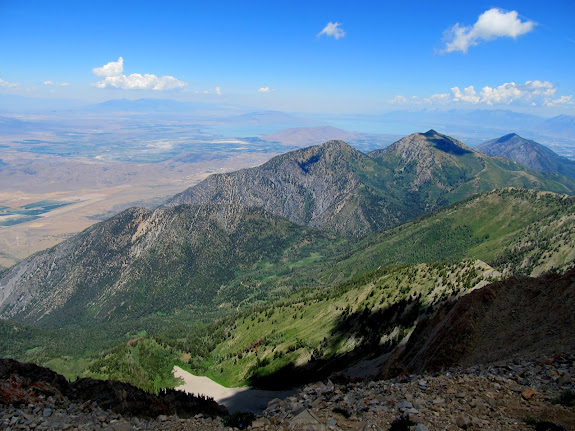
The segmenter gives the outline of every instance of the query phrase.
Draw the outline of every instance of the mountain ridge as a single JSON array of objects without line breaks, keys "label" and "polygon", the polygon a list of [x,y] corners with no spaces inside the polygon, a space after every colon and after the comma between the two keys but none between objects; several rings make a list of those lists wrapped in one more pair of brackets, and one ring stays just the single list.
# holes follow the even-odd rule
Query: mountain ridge
[{"label": "mountain ridge", "polygon": [[523,169],[520,165],[481,155],[454,139],[431,130],[423,134],[412,134],[380,152],[364,154],[341,141],[332,141],[277,156],[260,166],[226,174],[217,174],[176,196],[164,206],[154,211],[132,208],[107,221],[95,225],[56,247],[35,255],[4,272],[0,280],[1,316],[30,323],[41,321],[47,326],[141,316],[156,312],[169,312],[180,306],[214,305],[216,300],[221,304],[225,298],[266,297],[268,284],[258,282],[248,289],[241,283],[228,286],[238,272],[286,262],[283,270],[292,271],[296,263],[325,259],[343,239],[337,235],[352,238],[388,229],[450,203],[499,186],[517,185],[573,192],[572,183],[555,181]]},{"label": "mountain ridge", "polygon": [[175,196],[165,204],[171,206],[184,203],[198,203],[207,201],[230,202],[235,205],[260,206],[295,223],[323,228],[342,235],[359,236],[391,227],[436,208],[472,195],[497,188],[510,186],[550,190],[555,192],[572,194],[575,190],[575,182],[561,177],[544,176],[532,171],[526,171],[521,165],[483,155],[454,139],[431,130],[425,133],[412,134],[383,149],[364,154],[341,141],[333,141],[277,156],[260,166],[225,174],[217,174]]},{"label": "mountain ridge", "polygon": [[[18,315],[20,321],[29,322],[43,321],[48,326],[75,323],[107,320],[114,316],[121,319],[125,315],[135,316],[158,311],[168,311],[181,304],[208,303],[218,294],[221,284],[233,277],[235,270],[243,265],[251,265],[263,259],[277,259],[286,249],[311,240],[319,241],[326,236],[292,224],[285,220],[257,208],[224,208],[208,204],[203,206],[181,206],[153,211],[137,208],[128,209],[106,222],[96,224],[76,236],[44,252],[39,252],[2,274],[0,300],[3,317],[12,318]],[[66,309],[66,317],[56,311]],[[224,261],[219,253],[227,257]]]}]

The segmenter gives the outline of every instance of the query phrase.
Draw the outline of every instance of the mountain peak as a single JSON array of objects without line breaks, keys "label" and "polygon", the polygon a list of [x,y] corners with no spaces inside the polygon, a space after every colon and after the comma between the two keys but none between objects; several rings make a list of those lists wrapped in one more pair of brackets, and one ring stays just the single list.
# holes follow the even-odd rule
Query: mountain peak
[{"label": "mountain peak", "polygon": [[350,147],[350,145],[345,142],[341,140],[329,140],[320,145],[323,147],[330,148],[339,148]]},{"label": "mountain peak", "polygon": [[496,142],[501,143],[506,142],[516,137],[522,139],[520,136],[515,133],[512,133],[505,135],[497,139]]},{"label": "mountain peak", "polygon": [[320,145],[320,148],[330,151],[345,151],[356,150],[351,146],[345,142],[341,140],[329,140]]},{"label": "mountain peak", "polygon": [[471,149],[455,139],[431,129],[424,133],[415,133],[401,139],[395,143],[381,151],[371,152],[372,157],[378,157],[382,154],[393,153],[398,153],[405,160],[428,158],[435,154],[441,154],[445,153],[457,156],[474,153]]},{"label": "mountain peak", "polygon": [[433,137],[437,135],[441,135],[438,132],[433,129],[428,130],[427,132],[420,134],[426,137]]}]

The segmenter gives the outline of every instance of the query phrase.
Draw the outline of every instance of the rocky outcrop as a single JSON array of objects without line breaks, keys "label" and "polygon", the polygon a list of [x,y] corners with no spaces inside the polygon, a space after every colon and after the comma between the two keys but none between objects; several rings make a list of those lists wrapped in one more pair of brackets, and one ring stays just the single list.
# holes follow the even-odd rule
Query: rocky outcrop
[{"label": "rocky outcrop", "polygon": [[262,416],[252,425],[252,429],[273,431],[306,429],[321,430],[389,430],[392,423],[407,414],[413,423],[411,430],[424,431],[451,431],[483,429],[507,431],[533,431],[533,426],[523,422],[527,415],[542,421],[561,424],[569,429],[575,424],[575,411],[571,408],[554,404],[558,394],[572,387],[575,382],[575,354],[556,354],[548,357],[510,362],[504,362],[494,366],[476,366],[463,369],[449,369],[442,373],[406,375],[394,379],[375,381],[357,381],[344,384],[320,383],[308,385],[295,395],[284,400],[277,399],[269,403]]},{"label": "rocky outcrop", "polygon": [[[487,366],[448,369],[441,373],[405,375],[390,380],[335,383],[328,381],[307,385],[289,398],[272,400],[262,414],[258,415],[247,429],[258,431],[282,431],[293,430],[342,431],[390,430],[391,424],[408,414],[414,431],[453,431],[483,429],[506,431],[534,431],[534,425],[524,422],[527,416],[541,423],[540,429],[571,430],[575,425],[575,409],[558,404],[558,395],[575,385],[575,352],[531,359],[524,359]],[[74,403],[55,405],[53,397],[33,399],[21,404],[0,405],[0,429],[78,429],[124,431],[140,429],[157,430],[223,431],[232,429],[224,426],[220,418],[201,413],[186,419],[178,415],[161,415],[153,419],[140,418],[107,410],[93,402]],[[554,428],[542,428],[545,423],[556,424]]]},{"label": "rocky outcrop", "polygon": [[24,406],[41,402],[48,403],[47,408],[53,409],[69,407],[71,403],[87,407],[95,405],[102,409],[111,411],[124,416],[155,418],[161,415],[177,415],[182,418],[203,414],[211,417],[227,415],[227,409],[211,399],[190,395],[180,391],[167,390],[154,395],[126,383],[116,381],[82,378],[70,383],[62,376],[46,368],[33,364],[24,364],[11,359],[0,359],[0,404],[19,406]]}]

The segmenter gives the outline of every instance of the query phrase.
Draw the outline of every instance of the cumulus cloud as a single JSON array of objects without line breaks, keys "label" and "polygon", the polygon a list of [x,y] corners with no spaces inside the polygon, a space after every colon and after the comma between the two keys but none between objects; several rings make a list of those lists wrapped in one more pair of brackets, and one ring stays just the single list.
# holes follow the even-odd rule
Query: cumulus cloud
[{"label": "cumulus cloud", "polygon": [[215,92],[217,95],[221,95],[222,94],[221,89],[220,87],[215,87]]},{"label": "cumulus cloud", "polygon": [[493,7],[480,15],[476,23],[471,26],[463,26],[458,23],[447,30],[444,34],[445,47],[442,53],[447,53],[459,51],[466,54],[470,47],[478,45],[482,41],[490,41],[502,37],[507,37],[516,38],[533,30],[537,24],[532,21],[521,21],[516,11],[505,12]]},{"label": "cumulus cloud", "polygon": [[48,80],[42,83],[43,85],[52,86],[68,86],[71,84],[66,82],[59,83]]},{"label": "cumulus cloud", "polygon": [[574,96],[570,95],[568,96],[561,96],[560,98],[547,102],[546,105],[552,107],[552,106],[565,105],[575,105],[575,101]]},{"label": "cumulus cloud", "polygon": [[428,98],[424,99],[426,103],[441,104],[445,104],[450,102],[450,94],[448,93],[438,93],[440,94],[435,94],[431,96]]},{"label": "cumulus cloud", "polygon": [[322,31],[317,34],[317,38],[323,35],[335,38],[336,40],[345,36],[346,35],[345,31],[341,28],[340,27],[341,23],[337,22],[334,23],[330,22],[322,29]]},{"label": "cumulus cloud", "polygon": [[533,80],[520,84],[512,82],[502,84],[496,87],[485,86],[478,92],[473,85],[461,89],[457,86],[451,88],[451,93],[443,93],[435,94],[421,100],[414,97],[410,98],[400,95],[389,101],[390,104],[399,105],[417,105],[421,104],[444,105],[450,103],[463,103],[476,105],[480,104],[491,105],[521,105],[544,106],[570,105],[575,104],[575,100],[571,95],[556,97],[557,87],[550,82],[546,81]]},{"label": "cumulus cloud", "polygon": [[101,67],[97,67],[92,70],[95,75],[102,77],[107,77],[118,76],[122,74],[123,70],[123,65],[124,61],[122,57],[119,57],[118,61],[114,62],[110,62]]},{"label": "cumulus cloud", "polygon": [[11,88],[19,86],[17,85],[19,84],[9,82],[4,80],[0,78],[0,87]]},{"label": "cumulus cloud", "polygon": [[451,88],[452,96],[452,101],[457,102],[480,103],[481,99],[476,93],[474,86],[470,86],[461,91],[458,86]]},{"label": "cumulus cloud", "polygon": [[124,60],[120,56],[117,62],[110,62],[101,67],[97,67],[92,70],[95,75],[104,78],[93,84],[95,87],[102,88],[111,87],[123,89],[136,89],[165,90],[176,89],[185,87],[187,83],[179,80],[171,76],[165,76],[159,77],[152,74],[145,74],[135,73],[128,75],[123,74],[123,68]]},{"label": "cumulus cloud", "polygon": [[270,91],[270,87],[262,87],[258,89],[258,92],[263,93],[271,92]]},{"label": "cumulus cloud", "polygon": [[390,104],[399,105],[408,105],[413,104],[413,98],[412,96],[411,100],[406,97],[401,95],[397,95],[390,101],[389,102]]}]

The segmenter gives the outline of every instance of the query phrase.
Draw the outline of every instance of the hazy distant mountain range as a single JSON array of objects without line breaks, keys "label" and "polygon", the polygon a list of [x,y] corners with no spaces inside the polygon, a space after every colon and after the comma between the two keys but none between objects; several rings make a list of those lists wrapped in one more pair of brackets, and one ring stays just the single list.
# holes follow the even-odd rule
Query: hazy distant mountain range
[{"label": "hazy distant mountain range", "polygon": [[[74,100],[33,99],[20,96],[0,95],[0,111],[3,115],[39,113],[68,116],[72,114],[76,116],[97,114],[102,115],[114,115],[118,114],[167,118],[182,117],[187,120],[206,121],[211,124],[228,125],[239,124],[276,126],[276,131],[289,127],[329,126],[366,133],[390,134],[401,135],[413,130],[424,130],[435,128],[462,139],[472,145],[482,142],[490,136],[495,136],[514,130],[519,134],[541,140],[557,139],[566,140],[572,145],[575,141],[575,116],[561,115],[551,118],[546,118],[536,115],[499,109],[491,110],[440,110],[396,111],[380,114],[335,115],[294,113],[275,111],[260,111],[245,107],[199,102],[185,102],[169,99],[115,99],[95,104],[87,104]],[[262,133],[269,134],[269,128]]]}]

